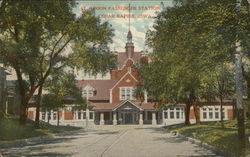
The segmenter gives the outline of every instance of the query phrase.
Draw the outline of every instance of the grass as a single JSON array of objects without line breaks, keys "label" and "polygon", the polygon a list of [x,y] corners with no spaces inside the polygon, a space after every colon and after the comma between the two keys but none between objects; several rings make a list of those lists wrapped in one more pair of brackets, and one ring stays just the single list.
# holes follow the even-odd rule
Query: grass
[{"label": "grass", "polygon": [[76,127],[66,126],[59,126],[59,127],[46,124],[47,123],[42,123],[39,128],[35,127],[34,122],[26,122],[28,123],[24,126],[20,126],[17,118],[15,117],[6,117],[8,118],[0,119],[0,141],[3,142],[13,141],[18,140],[47,135],[51,135],[55,133],[59,133],[64,132],[76,130],[81,128]]},{"label": "grass", "polygon": [[237,122],[234,120],[230,121],[226,121],[224,124],[224,128],[221,128],[221,124],[220,122],[216,122],[204,123],[200,125],[183,126],[179,126],[171,127],[168,129],[177,131],[181,134],[185,136],[194,138],[211,145],[219,149],[227,152],[233,155],[234,156],[244,156],[248,154],[250,154],[250,145],[248,139],[250,135],[250,124],[249,120],[246,124],[247,129],[246,130],[246,137],[247,148],[243,150],[244,149],[241,149],[238,143],[237,126]]}]

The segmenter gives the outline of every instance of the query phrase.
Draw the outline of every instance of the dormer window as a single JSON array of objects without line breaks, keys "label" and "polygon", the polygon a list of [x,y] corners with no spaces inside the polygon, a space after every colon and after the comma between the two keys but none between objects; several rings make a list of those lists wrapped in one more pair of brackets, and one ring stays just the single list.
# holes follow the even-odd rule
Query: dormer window
[{"label": "dormer window", "polygon": [[96,95],[96,89],[89,85],[85,86],[82,90],[82,97],[91,97],[95,95]]},{"label": "dormer window", "polygon": [[90,97],[94,96],[94,95],[96,92],[92,90],[83,90],[82,95],[84,97]]}]

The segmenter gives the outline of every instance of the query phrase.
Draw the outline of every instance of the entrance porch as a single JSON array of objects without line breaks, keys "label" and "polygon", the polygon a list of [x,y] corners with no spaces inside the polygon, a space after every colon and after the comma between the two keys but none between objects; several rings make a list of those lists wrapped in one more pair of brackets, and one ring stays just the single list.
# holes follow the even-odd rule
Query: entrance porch
[{"label": "entrance porch", "polygon": [[162,113],[161,111],[145,110],[144,110],[136,105],[129,101],[126,101],[113,110],[111,111],[96,111],[95,116],[96,114],[95,120],[96,124],[103,125],[107,124],[120,125],[137,125],[150,124],[154,125],[161,124],[162,122]]}]

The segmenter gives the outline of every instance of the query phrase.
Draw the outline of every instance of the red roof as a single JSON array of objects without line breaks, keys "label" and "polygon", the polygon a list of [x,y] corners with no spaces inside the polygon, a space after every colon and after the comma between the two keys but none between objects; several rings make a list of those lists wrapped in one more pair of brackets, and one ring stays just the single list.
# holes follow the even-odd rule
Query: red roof
[{"label": "red roof", "polygon": [[[125,52],[119,52],[117,55],[118,69],[121,69],[124,64],[125,66],[125,63],[128,58]],[[133,56],[131,59],[135,62],[139,62],[142,56],[141,57],[141,52],[135,52],[134,51]]]},{"label": "red roof", "polygon": [[115,108],[117,108],[115,107],[119,104],[113,104],[106,102],[108,103],[99,102],[101,103],[90,103],[90,106],[94,107],[91,109],[96,110],[113,110]]},{"label": "red roof", "polygon": [[114,86],[117,81],[118,80],[81,80],[83,81],[78,81],[77,83],[77,87],[79,88],[83,88],[88,85],[89,85],[94,88],[96,89],[96,95],[92,97],[88,98],[91,100],[109,100],[110,98],[110,92],[109,90]]}]

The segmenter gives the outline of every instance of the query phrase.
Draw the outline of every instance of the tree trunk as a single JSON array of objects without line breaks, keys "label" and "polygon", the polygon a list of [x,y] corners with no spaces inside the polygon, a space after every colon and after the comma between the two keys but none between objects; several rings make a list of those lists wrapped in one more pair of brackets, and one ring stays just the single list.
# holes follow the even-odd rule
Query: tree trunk
[{"label": "tree trunk", "polygon": [[20,111],[20,115],[19,120],[20,125],[25,125],[26,123],[26,104],[25,97],[21,97]]},{"label": "tree trunk", "polygon": [[20,115],[19,120],[20,125],[25,125],[26,123],[26,106],[27,102],[26,101],[26,97],[24,85],[22,77],[22,75],[19,68],[17,67],[19,66],[14,66],[14,70],[15,69],[18,80],[19,89],[19,93],[21,98],[21,102],[19,108],[20,108],[19,115]]},{"label": "tree trunk", "polygon": [[245,148],[246,144],[245,130],[244,117],[244,110],[242,109],[238,109],[237,117],[238,121],[237,120],[238,130],[238,137],[240,145],[241,148]]},{"label": "tree trunk", "polygon": [[188,101],[186,104],[185,117],[185,125],[190,125],[190,117],[189,119],[190,115],[190,111],[191,105]]},{"label": "tree trunk", "polygon": [[[236,30],[236,42],[235,61],[235,73],[236,91],[236,96],[237,114],[238,132],[238,137],[240,148],[244,149],[246,147],[245,134],[244,115],[243,96],[243,84],[242,65],[242,58],[241,53],[242,55],[242,50],[241,43],[239,39],[239,25]],[[238,15],[240,15],[241,9],[241,0],[236,0],[236,11]],[[239,21],[240,20],[236,21],[239,22]]]},{"label": "tree trunk", "polygon": [[38,96],[36,104],[37,104],[36,109],[36,115],[35,120],[36,126],[39,126],[39,120],[40,122],[39,116],[40,118],[40,109],[41,103],[42,97],[41,99],[42,95],[42,91],[43,85],[41,85],[38,90]]},{"label": "tree trunk", "polygon": [[57,112],[57,125],[59,128],[59,109]]},{"label": "tree trunk", "polygon": [[195,103],[192,105],[194,108],[195,117],[196,121],[196,125],[200,125],[200,108],[198,104],[196,103]]},{"label": "tree trunk", "polygon": [[223,99],[224,98],[220,97],[220,108],[221,122],[221,128],[224,128],[223,113]]},{"label": "tree trunk", "polygon": [[235,58],[236,56],[235,67],[235,73],[236,91],[236,98],[237,114],[238,132],[238,136],[239,144],[243,151],[246,146],[245,135],[244,114],[243,97],[243,84],[242,67],[241,49],[241,47],[240,42],[237,42],[236,45],[236,53]]}]

